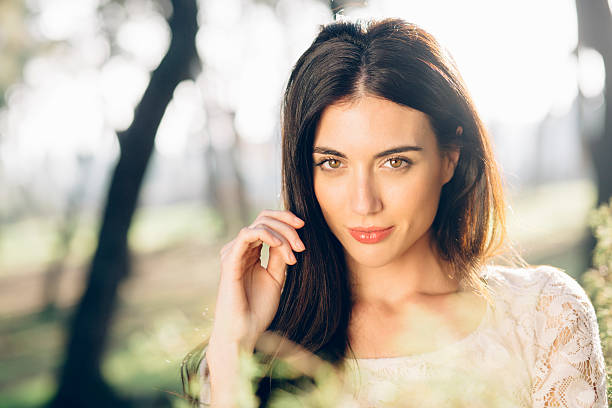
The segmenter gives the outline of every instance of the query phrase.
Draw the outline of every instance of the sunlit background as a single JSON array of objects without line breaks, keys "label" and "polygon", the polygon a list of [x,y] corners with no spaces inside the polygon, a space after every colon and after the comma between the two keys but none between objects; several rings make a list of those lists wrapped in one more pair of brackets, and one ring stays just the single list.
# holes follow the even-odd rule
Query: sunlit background
[{"label": "sunlit background", "polygon": [[[169,0],[3,0],[0,4],[0,266],[0,406],[25,407],[42,405],[55,391],[55,373],[63,358],[66,325],[83,289],[87,268],[95,249],[110,179],[119,156],[117,133],[129,128],[135,109],[170,44],[171,32],[166,20],[173,10]],[[264,208],[280,208],[280,162],[279,103],[292,66],[316,35],[319,25],[335,19],[329,2],[320,0],[200,0],[196,44],[202,68],[195,78],[178,83],[161,122],[129,235],[133,258],[131,275],[120,288],[120,298],[103,367],[105,379],[121,393],[142,399],[144,407],[165,391],[179,392],[178,364],[186,352],[209,334],[217,280],[219,248]],[[366,6],[346,6],[336,18],[400,16],[423,27],[445,44],[457,63],[491,136],[504,177],[510,212],[510,237],[530,263],[553,263],[577,278],[589,265],[587,213],[596,203],[595,175],[588,143],[604,129],[604,62],[597,50],[578,46],[578,26],[574,0],[520,0],[501,2],[482,0],[370,0]],[[167,406],[181,406],[179,398],[169,397]]]}]

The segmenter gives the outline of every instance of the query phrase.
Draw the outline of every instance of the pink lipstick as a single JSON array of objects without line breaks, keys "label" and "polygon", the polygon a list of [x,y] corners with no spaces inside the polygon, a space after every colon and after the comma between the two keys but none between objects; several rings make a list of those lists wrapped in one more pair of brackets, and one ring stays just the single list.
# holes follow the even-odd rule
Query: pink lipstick
[{"label": "pink lipstick", "polygon": [[357,229],[349,228],[350,234],[358,241],[362,243],[373,244],[381,241],[385,238],[392,232],[393,226],[387,228],[383,227],[355,228]]}]

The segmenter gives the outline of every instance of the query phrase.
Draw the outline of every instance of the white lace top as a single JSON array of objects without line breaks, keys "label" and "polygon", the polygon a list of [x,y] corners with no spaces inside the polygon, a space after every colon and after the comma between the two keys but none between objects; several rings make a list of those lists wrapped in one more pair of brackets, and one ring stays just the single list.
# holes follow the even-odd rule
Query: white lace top
[{"label": "white lace top", "polygon": [[[489,266],[483,272],[494,301],[493,307],[488,306],[484,317],[477,329],[459,341],[432,352],[402,357],[346,360],[349,376],[341,407],[438,407],[442,406],[471,407],[580,407],[603,408],[608,406],[606,398],[606,374],[595,311],[586,293],[576,280],[562,271],[550,266],[541,266],[529,269]],[[210,403],[210,387],[206,364],[201,364],[201,387],[200,401],[205,404]]]}]

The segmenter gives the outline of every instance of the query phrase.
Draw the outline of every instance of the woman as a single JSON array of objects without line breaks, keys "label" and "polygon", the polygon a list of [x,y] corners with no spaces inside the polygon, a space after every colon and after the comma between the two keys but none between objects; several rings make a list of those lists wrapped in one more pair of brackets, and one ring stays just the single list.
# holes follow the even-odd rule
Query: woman
[{"label": "woman", "polygon": [[[606,407],[604,363],[593,306],[579,284],[561,270],[548,266],[528,267],[516,254],[510,266],[493,265],[493,256],[511,252],[505,241],[504,201],[500,179],[488,137],[453,60],[429,33],[398,18],[364,23],[344,21],[327,24],[297,62],[287,84],[282,109],[282,177],[283,211],[265,210],[221,250],[221,276],[211,339],[186,358],[182,374],[202,381],[201,402],[221,407],[234,406],[239,353],[253,353],[264,333],[277,333],[340,369],[339,373],[359,373],[357,377],[346,376],[354,406],[445,406],[455,386],[454,400],[470,406],[575,406]],[[261,380],[256,391],[262,407],[266,405],[271,392],[282,383]],[[381,386],[398,384],[393,402],[380,393]],[[262,242],[270,246],[267,267],[259,263]],[[411,387],[420,394],[401,395],[397,391]]]}]

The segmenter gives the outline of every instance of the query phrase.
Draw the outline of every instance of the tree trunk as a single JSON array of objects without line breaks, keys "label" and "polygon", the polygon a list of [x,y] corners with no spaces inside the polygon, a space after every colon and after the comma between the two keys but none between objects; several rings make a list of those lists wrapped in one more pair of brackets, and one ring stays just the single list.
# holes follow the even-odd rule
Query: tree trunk
[{"label": "tree trunk", "polygon": [[153,150],[155,137],[159,124],[176,87],[180,81],[194,77],[200,67],[195,45],[195,37],[197,30],[197,6],[195,0],[172,0],[173,13],[168,22],[171,30],[172,38],[168,51],[157,68],[152,74],[149,84],[135,112],[133,122],[127,130],[118,135],[121,151],[110,185],[95,254],[89,268],[87,286],[73,317],[65,351],[65,361],[60,373],[58,391],[48,406],[65,408],[80,407],[113,407],[128,406],[127,402],[118,398],[102,378],[101,363],[117,299],[119,285],[128,276],[130,268],[127,236],[144,175]]},{"label": "tree trunk", "polygon": [[351,8],[355,8],[362,7],[367,5],[367,0],[329,0],[328,3],[332,13],[333,20],[337,20],[337,14],[344,14],[344,11]]},{"label": "tree trunk", "polygon": [[[612,195],[612,59],[612,17],[607,0],[576,0],[576,5],[578,28],[578,47],[590,47],[598,51],[603,57],[605,68],[605,85],[604,92],[605,114],[603,130],[598,136],[585,141],[589,148],[593,162],[593,166],[596,178],[597,198],[597,206],[607,202]],[[597,241],[591,232],[585,242],[585,255],[588,259],[588,265],[592,265],[592,253]],[[582,101],[581,93],[578,100]]]},{"label": "tree trunk", "polygon": [[597,204],[607,203],[612,194],[612,70],[612,17],[607,0],[576,0],[578,27],[578,46],[590,47],[596,50],[602,55],[605,66],[605,87],[604,91],[605,111],[604,129],[599,138],[595,138],[589,144],[593,159],[594,167],[597,179]]}]

